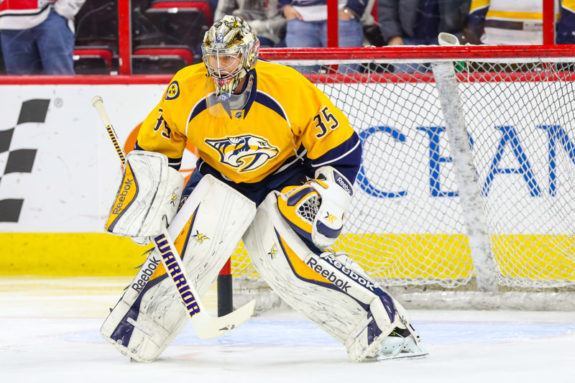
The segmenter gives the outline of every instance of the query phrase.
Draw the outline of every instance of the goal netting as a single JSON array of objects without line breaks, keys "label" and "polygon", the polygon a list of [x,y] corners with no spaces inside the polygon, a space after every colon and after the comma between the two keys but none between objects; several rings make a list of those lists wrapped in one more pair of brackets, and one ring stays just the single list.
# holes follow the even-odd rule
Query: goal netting
[{"label": "goal netting", "polygon": [[[500,291],[575,291],[575,63],[571,47],[466,47],[451,47],[272,50],[262,52],[264,59],[298,67],[342,109],[360,136],[363,147],[362,166],[355,184],[355,194],[344,231],[334,248],[348,253],[387,288],[410,288],[412,292],[428,290],[493,292]],[[237,287],[245,280],[249,286],[260,279],[241,246],[232,259],[232,270]]]}]

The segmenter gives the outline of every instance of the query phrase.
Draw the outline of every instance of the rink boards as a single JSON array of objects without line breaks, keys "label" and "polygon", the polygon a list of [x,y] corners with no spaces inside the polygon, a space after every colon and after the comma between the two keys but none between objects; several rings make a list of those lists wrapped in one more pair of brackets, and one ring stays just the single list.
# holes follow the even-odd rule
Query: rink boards
[{"label": "rink boards", "polygon": [[[131,275],[135,267],[143,262],[139,255],[146,249],[135,245],[128,239],[114,237],[103,232],[103,227],[121,175],[119,161],[90,101],[96,94],[102,97],[123,145],[129,148],[133,144],[135,129],[161,97],[166,84],[130,85],[52,85],[2,86],[3,99],[0,108],[3,117],[0,124],[0,238],[3,244],[0,250],[0,274],[11,275]],[[355,243],[377,242],[378,246],[368,248],[366,262],[374,273],[394,277],[417,277],[423,267],[432,276],[448,277],[472,274],[472,263],[465,245],[453,249],[452,243],[467,241],[457,228],[439,223],[431,228],[427,222],[403,220],[399,217],[382,217],[385,229],[376,223],[365,226],[361,216],[351,212],[349,227],[356,228],[345,236]],[[533,197],[521,208],[530,210],[524,232],[499,235],[503,242],[509,243],[504,252],[531,254],[515,257],[513,263],[503,265],[503,271],[516,275],[517,269],[537,269],[541,278],[573,278],[574,261],[571,252],[574,246],[570,232],[571,222],[561,221],[559,227],[541,234],[537,226],[541,216],[547,212],[542,198]],[[396,205],[407,205],[418,209],[431,205],[439,215],[450,215],[453,211],[453,199],[435,197],[426,193],[429,179],[413,179],[406,184],[396,185],[398,189],[411,191],[406,198],[383,198],[379,195],[370,195],[374,189],[360,188],[356,193],[363,193],[364,209],[384,203],[392,212]],[[535,126],[518,126],[517,131],[522,136],[527,153],[541,153],[533,147],[540,141],[530,141]],[[574,189],[562,185],[552,197],[575,202]],[[404,133],[408,139],[422,140],[415,126],[393,127]],[[354,126],[359,132],[386,125],[385,116],[375,122],[372,117],[368,126]],[[194,155],[187,151],[182,168],[188,173],[194,165]],[[572,163],[568,160],[559,164],[559,171],[572,173]],[[539,173],[542,190],[549,194],[548,177]],[[498,211],[503,216],[514,217],[514,211]],[[442,122],[422,121],[418,125],[438,125]],[[527,188],[517,187],[515,193],[526,193]],[[381,160],[393,164],[394,158],[388,156]],[[397,167],[386,167],[400,169],[402,158],[396,158]],[[243,255],[235,256],[237,262],[244,263]],[[546,161],[534,155],[530,161]],[[376,190],[384,190],[384,185],[374,185]],[[363,145],[371,145],[369,136]],[[422,267],[399,267],[416,264]],[[369,185],[369,168],[365,174]],[[509,182],[502,177],[498,182]],[[427,166],[423,159],[420,166]],[[533,121],[535,125],[545,121]]]}]

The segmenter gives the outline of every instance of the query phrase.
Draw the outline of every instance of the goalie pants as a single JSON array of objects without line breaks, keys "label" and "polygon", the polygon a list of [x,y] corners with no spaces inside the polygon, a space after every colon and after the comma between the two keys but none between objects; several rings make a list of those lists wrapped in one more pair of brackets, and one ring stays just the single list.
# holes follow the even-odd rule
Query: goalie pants
[{"label": "goalie pants", "polygon": [[183,191],[182,199],[185,199],[195,188],[204,175],[210,175],[231,187],[254,202],[258,207],[271,191],[281,191],[285,186],[298,185],[303,185],[308,179],[308,177],[313,177],[313,174],[308,174],[303,166],[293,166],[281,172],[268,177],[262,181],[254,183],[243,183],[237,184],[224,179],[220,173],[204,162],[200,160],[197,168],[192,174]]}]

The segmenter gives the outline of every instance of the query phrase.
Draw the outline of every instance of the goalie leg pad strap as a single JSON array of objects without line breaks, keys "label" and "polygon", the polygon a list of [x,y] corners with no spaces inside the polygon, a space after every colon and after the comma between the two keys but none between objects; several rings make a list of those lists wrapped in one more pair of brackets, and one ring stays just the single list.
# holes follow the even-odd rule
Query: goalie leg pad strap
[{"label": "goalie leg pad strap", "polygon": [[[174,244],[182,256],[189,283],[193,284],[200,296],[206,293],[255,216],[256,208],[254,203],[230,187],[211,176],[205,175],[186,201],[167,230],[174,240]],[[140,361],[154,361],[186,324],[187,316],[174,283],[166,273],[159,254],[154,249],[126,291],[105,321],[101,329],[102,336],[115,345],[122,353]]]},{"label": "goalie leg pad strap", "polygon": [[316,254],[291,228],[281,215],[276,204],[276,195],[272,192],[260,206],[255,220],[244,236],[244,242],[251,260],[262,277],[285,302],[314,322],[320,327],[346,346],[350,359],[360,361],[375,355],[383,339],[397,327],[404,327],[407,322],[405,310],[369,276],[347,256],[328,253]]}]

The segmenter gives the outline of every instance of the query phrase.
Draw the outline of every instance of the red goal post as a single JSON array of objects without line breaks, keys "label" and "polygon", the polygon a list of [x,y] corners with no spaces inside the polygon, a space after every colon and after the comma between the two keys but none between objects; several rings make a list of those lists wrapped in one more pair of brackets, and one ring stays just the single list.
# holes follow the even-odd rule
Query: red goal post
[{"label": "red goal post", "polygon": [[[462,290],[490,295],[492,306],[529,302],[537,308],[550,304],[547,295],[559,292],[571,298],[554,301],[571,302],[575,288],[575,164],[575,50],[573,46],[480,46],[295,49],[262,49],[261,59],[298,67],[342,109],[360,136],[364,150],[363,163],[355,185],[355,196],[344,231],[334,250],[347,252],[386,287],[418,294],[424,290],[437,289],[457,296]],[[240,247],[232,259],[232,271],[238,286],[254,287],[261,281]],[[397,72],[398,64],[422,65],[414,72]],[[513,299],[502,298],[502,291],[515,295]]]},{"label": "red goal post", "polygon": [[369,61],[373,60],[387,62],[393,62],[397,60],[437,60],[446,59],[450,60],[469,59],[485,60],[490,59],[535,59],[539,58],[548,59],[556,58],[569,60],[575,57],[575,47],[571,45],[556,45],[525,45],[503,46],[473,45],[447,46],[398,46],[376,47],[340,48],[283,48],[279,49],[265,48],[260,49],[260,58],[269,61],[284,62],[288,60],[293,60],[299,62],[305,60],[312,62],[326,61],[330,62],[337,61],[344,62],[350,60]]}]

